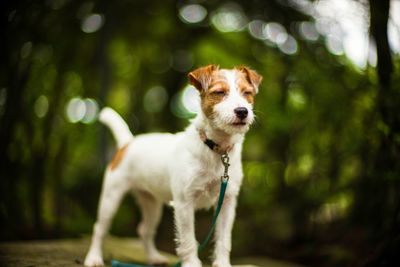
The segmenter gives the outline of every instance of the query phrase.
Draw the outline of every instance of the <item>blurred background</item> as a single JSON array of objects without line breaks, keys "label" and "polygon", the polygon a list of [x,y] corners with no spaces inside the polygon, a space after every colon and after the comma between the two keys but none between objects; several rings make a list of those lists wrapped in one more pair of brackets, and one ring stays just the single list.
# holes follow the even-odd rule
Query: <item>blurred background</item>
[{"label": "blurred background", "polygon": [[[27,1],[1,1],[2,20],[0,94],[0,240],[42,239],[76,237],[90,233],[95,219],[103,172],[107,162],[115,151],[115,144],[108,130],[97,122],[98,111],[106,105],[114,108],[125,118],[134,134],[155,131],[181,131],[196,112],[198,105],[196,91],[187,84],[187,73],[196,67],[213,63],[225,68],[243,64],[256,69],[264,78],[255,105],[257,121],[246,137],[243,154],[245,179],[241,192],[233,236],[233,257],[268,256],[291,260],[311,266],[399,266],[400,230],[400,0],[279,0],[219,1],[215,0],[161,1],[149,0],[89,1],[59,0]],[[133,198],[127,197],[119,210],[111,231],[114,235],[135,237],[140,215]],[[172,210],[166,209],[158,236],[160,246],[167,251],[174,252]],[[201,212],[198,217],[198,237],[203,236],[210,224],[210,212]]]}]

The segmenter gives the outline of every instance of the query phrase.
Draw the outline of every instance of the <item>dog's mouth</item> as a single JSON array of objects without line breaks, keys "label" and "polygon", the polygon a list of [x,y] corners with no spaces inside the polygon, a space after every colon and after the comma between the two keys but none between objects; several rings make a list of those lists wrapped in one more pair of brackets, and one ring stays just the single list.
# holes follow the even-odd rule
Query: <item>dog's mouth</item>
[{"label": "dog's mouth", "polygon": [[238,127],[247,125],[247,123],[243,121],[238,121],[240,122],[236,122],[232,123],[233,126]]}]

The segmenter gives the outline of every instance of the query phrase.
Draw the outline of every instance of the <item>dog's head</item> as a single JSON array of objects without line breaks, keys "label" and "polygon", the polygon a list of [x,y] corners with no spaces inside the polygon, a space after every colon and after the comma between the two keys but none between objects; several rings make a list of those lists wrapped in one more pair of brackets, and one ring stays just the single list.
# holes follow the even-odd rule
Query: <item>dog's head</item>
[{"label": "dog's head", "polygon": [[232,69],[220,69],[215,65],[210,65],[194,70],[188,74],[190,84],[194,86],[200,92],[201,102],[201,107],[202,111],[212,126],[231,134],[240,133],[245,133],[254,120],[253,106],[254,102],[254,98],[258,91],[258,87],[263,78],[253,70],[243,66]]}]

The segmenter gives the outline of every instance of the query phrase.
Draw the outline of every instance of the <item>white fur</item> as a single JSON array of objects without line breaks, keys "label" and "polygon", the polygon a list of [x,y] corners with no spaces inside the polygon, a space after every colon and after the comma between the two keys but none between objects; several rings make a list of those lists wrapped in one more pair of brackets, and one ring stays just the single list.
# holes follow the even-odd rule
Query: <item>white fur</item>
[{"label": "white fur", "polygon": [[[235,215],[236,203],[243,177],[241,159],[242,143],[244,139],[244,135],[253,119],[252,107],[237,91],[234,71],[226,71],[225,75],[229,81],[230,91],[223,101],[215,106],[216,117],[211,121],[201,111],[185,131],[176,134],[160,133],[139,135],[132,139],[132,133],[126,134],[127,126],[117,113],[108,108],[104,108],[99,119],[111,128],[120,148],[125,141],[130,141],[125,155],[119,165],[114,169],[107,168],[101,195],[97,221],[94,226],[92,243],[84,264],[88,266],[103,266],[101,249],[103,237],[107,233],[112,219],[123,196],[128,192],[134,192],[142,211],[142,221],[139,226],[138,231],[143,241],[150,263],[159,263],[166,262],[166,258],[159,254],[153,242],[157,226],[161,217],[163,203],[168,203],[173,200],[174,213],[176,229],[177,255],[181,258],[183,267],[200,267],[201,263],[197,254],[198,243],[195,237],[194,214],[196,209],[215,207],[220,187],[220,178],[223,173],[223,166],[220,159],[220,155],[209,149],[201,140],[199,136],[199,130],[204,131],[208,138],[221,145],[234,146],[229,152],[231,165],[229,172],[230,178],[223,206],[217,222],[215,237],[215,249],[213,267],[230,267],[231,232]],[[246,118],[247,126],[232,126],[236,119],[234,111],[235,107],[247,107],[250,115]]]},{"label": "white fur", "polygon": [[117,143],[117,147],[120,148],[131,141],[133,138],[133,136],[129,129],[129,128],[125,121],[121,118],[119,114],[112,109],[107,107],[102,109],[99,115],[99,121],[108,126],[112,132],[115,139]]}]

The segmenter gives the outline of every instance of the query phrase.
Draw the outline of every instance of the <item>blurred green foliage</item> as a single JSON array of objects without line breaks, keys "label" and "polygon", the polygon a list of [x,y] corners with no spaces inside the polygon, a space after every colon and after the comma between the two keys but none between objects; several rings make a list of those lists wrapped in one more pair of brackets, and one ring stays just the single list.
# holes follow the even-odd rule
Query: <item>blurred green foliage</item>
[{"label": "blurred green foliage", "polygon": [[[181,101],[181,92],[187,84],[186,73],[195,67],[213,63],[228,68],[238,65],[249,65],[265,76],[254,106],[258,121],[247,135],[243,153],[245,178],[239,203],[234,234],[233,255],[273,255],[300,260],[314,266],[332,266],[357,262],[358,258],[373,250],[376,242],[384,242],[399,222],[400,198],[399,166],[389,165],[399,159],[400,132],[386,121],[379,100],[379,80],[372,65],[360,70],[345,57],[331,54],[325,46],[323,35],[309,41],[298,31],[300,23],[314,19],[283,1],[248,1],[223,3],[218,1],[75,1],[54,0],[50,1],[20,1],[5,4],[2,12],[6,33],[1,66],[0,100],[1,132],[1,182],[0,217],[3,226],[0,235],[2,239],[48,238],[89,234],[95,218],[103,171],[114,150],[114,144],[105,128],[95,121],[96,107],[111,106],[123,115],[135,134],[152,131],[179,131],[188,124],[187,119],[194,115],[185,109]],[[276,45],[256,38],[245,29],[247,23],[256,19],[280,23],[295,40],[295,50],[282,50]],[[118,213],[112,232],[121,235],[134,235],[140,215],[132,199],[125,201]],[[396,54],[390,94],[385,95],[394,103],[389,110],[395,113],[399,103],[400,79],[399,58]],[[199,22],[190,23],[186,20],[181,10],[190,3],[199,3],[209,12]],[[167,212],[161,226],[159,238],[165,248],[173,250],[171,210]],[[235,25],[213,22],[224,12],[229,15],[236,14]],[[209,214],[200,213],[199,232],[207,228]],[[374,165],[383,154],[390,158],[385,165]],[[392,155],[381,149],[384,142],[391,142]],[[227,26],[236,28],[223,32]]]}]

